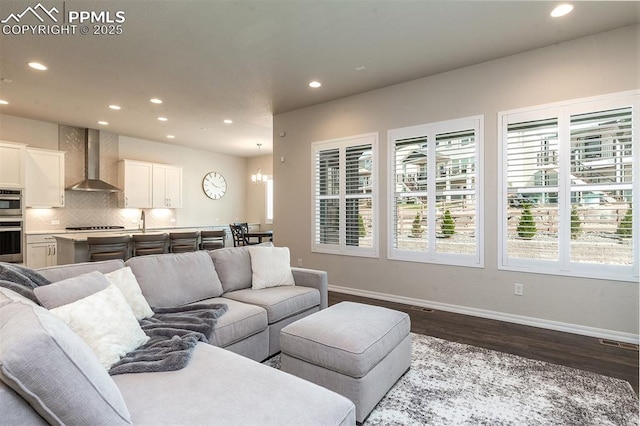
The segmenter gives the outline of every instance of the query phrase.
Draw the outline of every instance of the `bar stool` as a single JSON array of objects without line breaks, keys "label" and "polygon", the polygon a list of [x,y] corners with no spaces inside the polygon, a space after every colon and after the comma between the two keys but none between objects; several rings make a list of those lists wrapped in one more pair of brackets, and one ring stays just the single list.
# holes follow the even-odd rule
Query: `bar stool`
[{"label": "bar stool", "polygon": [[210,231],[201,231],[200,234],[201,238],[200,247],[201,250],[213,250],[223,248],[225,247],[225,243],[226,233],[224,230],[214,230]]},{"label": "bar stool", "polygon": [[122,236],[96,237],[87,237],[87,247],[89,255],[89,261],[99,261],[117,259],[127,260],[129,256],[129,245],[131,237],[127,235]]},{"label": "bar stool", "polygon": [[191,232],[173,232],[169,234],[170,246],[170,253],[178,253],[194,251],[198,251],[198,240],[200,235],[200,231],[195,231]]},{"label": "bar stool", "polygon": [[133,256],[139,256],[157,254],[162,254],[167,252],[167,243],[169,236],[166,232],[159,234],[133,234],[132,238],[133,244]]}]

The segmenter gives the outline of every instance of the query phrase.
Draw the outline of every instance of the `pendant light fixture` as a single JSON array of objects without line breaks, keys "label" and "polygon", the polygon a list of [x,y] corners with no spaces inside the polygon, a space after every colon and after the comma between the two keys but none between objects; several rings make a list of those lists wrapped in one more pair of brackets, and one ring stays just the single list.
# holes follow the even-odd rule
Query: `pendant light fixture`
[{"label": "pendant light fixture", "polygon": [[[252,174],[251,177],[252,183],[266,183],[268,179],[268,175],[263,175],[260,168],[259,167],[256,174]],[[260,148],[262,144],[258,142],[257,147],[258,145],[258,156],[260,156]]]}]

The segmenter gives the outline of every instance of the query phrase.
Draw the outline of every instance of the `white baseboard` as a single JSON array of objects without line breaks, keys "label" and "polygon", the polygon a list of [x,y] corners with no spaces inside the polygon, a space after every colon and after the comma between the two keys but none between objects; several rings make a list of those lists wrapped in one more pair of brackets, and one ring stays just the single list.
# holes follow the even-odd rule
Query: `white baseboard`
[{"label": "white baseboard", "polygon": [[481,309],[412,298],[387,294],[332,285],[328,285],[329,292],[331,291],[410,305],[479,317],[536,327],[615,341],[636,344],[640,344],[640,336],[636,334],[622,332],[548,320]]}]

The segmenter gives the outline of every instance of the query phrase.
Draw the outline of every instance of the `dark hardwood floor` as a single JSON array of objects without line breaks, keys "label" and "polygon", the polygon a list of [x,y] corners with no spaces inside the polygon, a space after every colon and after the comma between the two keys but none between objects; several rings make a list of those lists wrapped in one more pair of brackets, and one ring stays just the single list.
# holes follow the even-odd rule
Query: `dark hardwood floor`
[{"label": "dark hardwood floor", "polygon": [[639,392],[639,353],[636,345],[627,345],[631,349],[603,344],[596,338],[488,319],[435,310],[432,311],[419,307],[329,291],[329,305],[345,301],[349,301],[377,305],[406,312],[410,315],[412,332],[517,355],[529,358],[589,371],[621,379],[630,382],[637,396]]}]

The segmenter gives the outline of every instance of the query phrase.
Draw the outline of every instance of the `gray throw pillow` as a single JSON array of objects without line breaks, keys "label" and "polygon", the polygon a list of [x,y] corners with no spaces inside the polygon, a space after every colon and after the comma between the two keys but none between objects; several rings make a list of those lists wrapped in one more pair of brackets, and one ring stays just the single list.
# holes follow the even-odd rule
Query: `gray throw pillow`
[{"label": "gray throw pillow", "polygon": [[224,292],[213,263],[206,250],[195,252],[140,256],[130,258],[126,263],[132,270],[147,302],[152,308],[166,308],[180,306],[210,298],[218,297]]},{"label": "gray throw pillow", "polygon": [[100,272],[104,274],[124,267],[124,261],[120,259],[113,260],[110,260],[94,262],[87,262],[72,264],[59,265],[37,269],[37,272],[52,282],[56,282],[65,279],[70,278],[94,271]]},{"label": "gray throw pillow", "polygon": [[41,305],[48,309],[53,309],[63,305],[69,304],[94,294],[107,288],[110,283],[102,273],[94,271],[74,277],[43,286],[37,287],[33,290],[36,296]]},{"label": "gray throw pillow", "polygon": [[251,259],[248,250],[249,246],[243,247],[233,247],[210,251],[209,253],[211,257],[225,293],[231,291],[251,288],[252,284],[252,276]]},{"label": "gray throw pillow", "polygon": [[17,302],[0,305],[0,379],[23,398],[50,424],[85,425],[132,425],[130,415],[119,389],[87,345],[60,320],[42,307],[28,305]]}]

